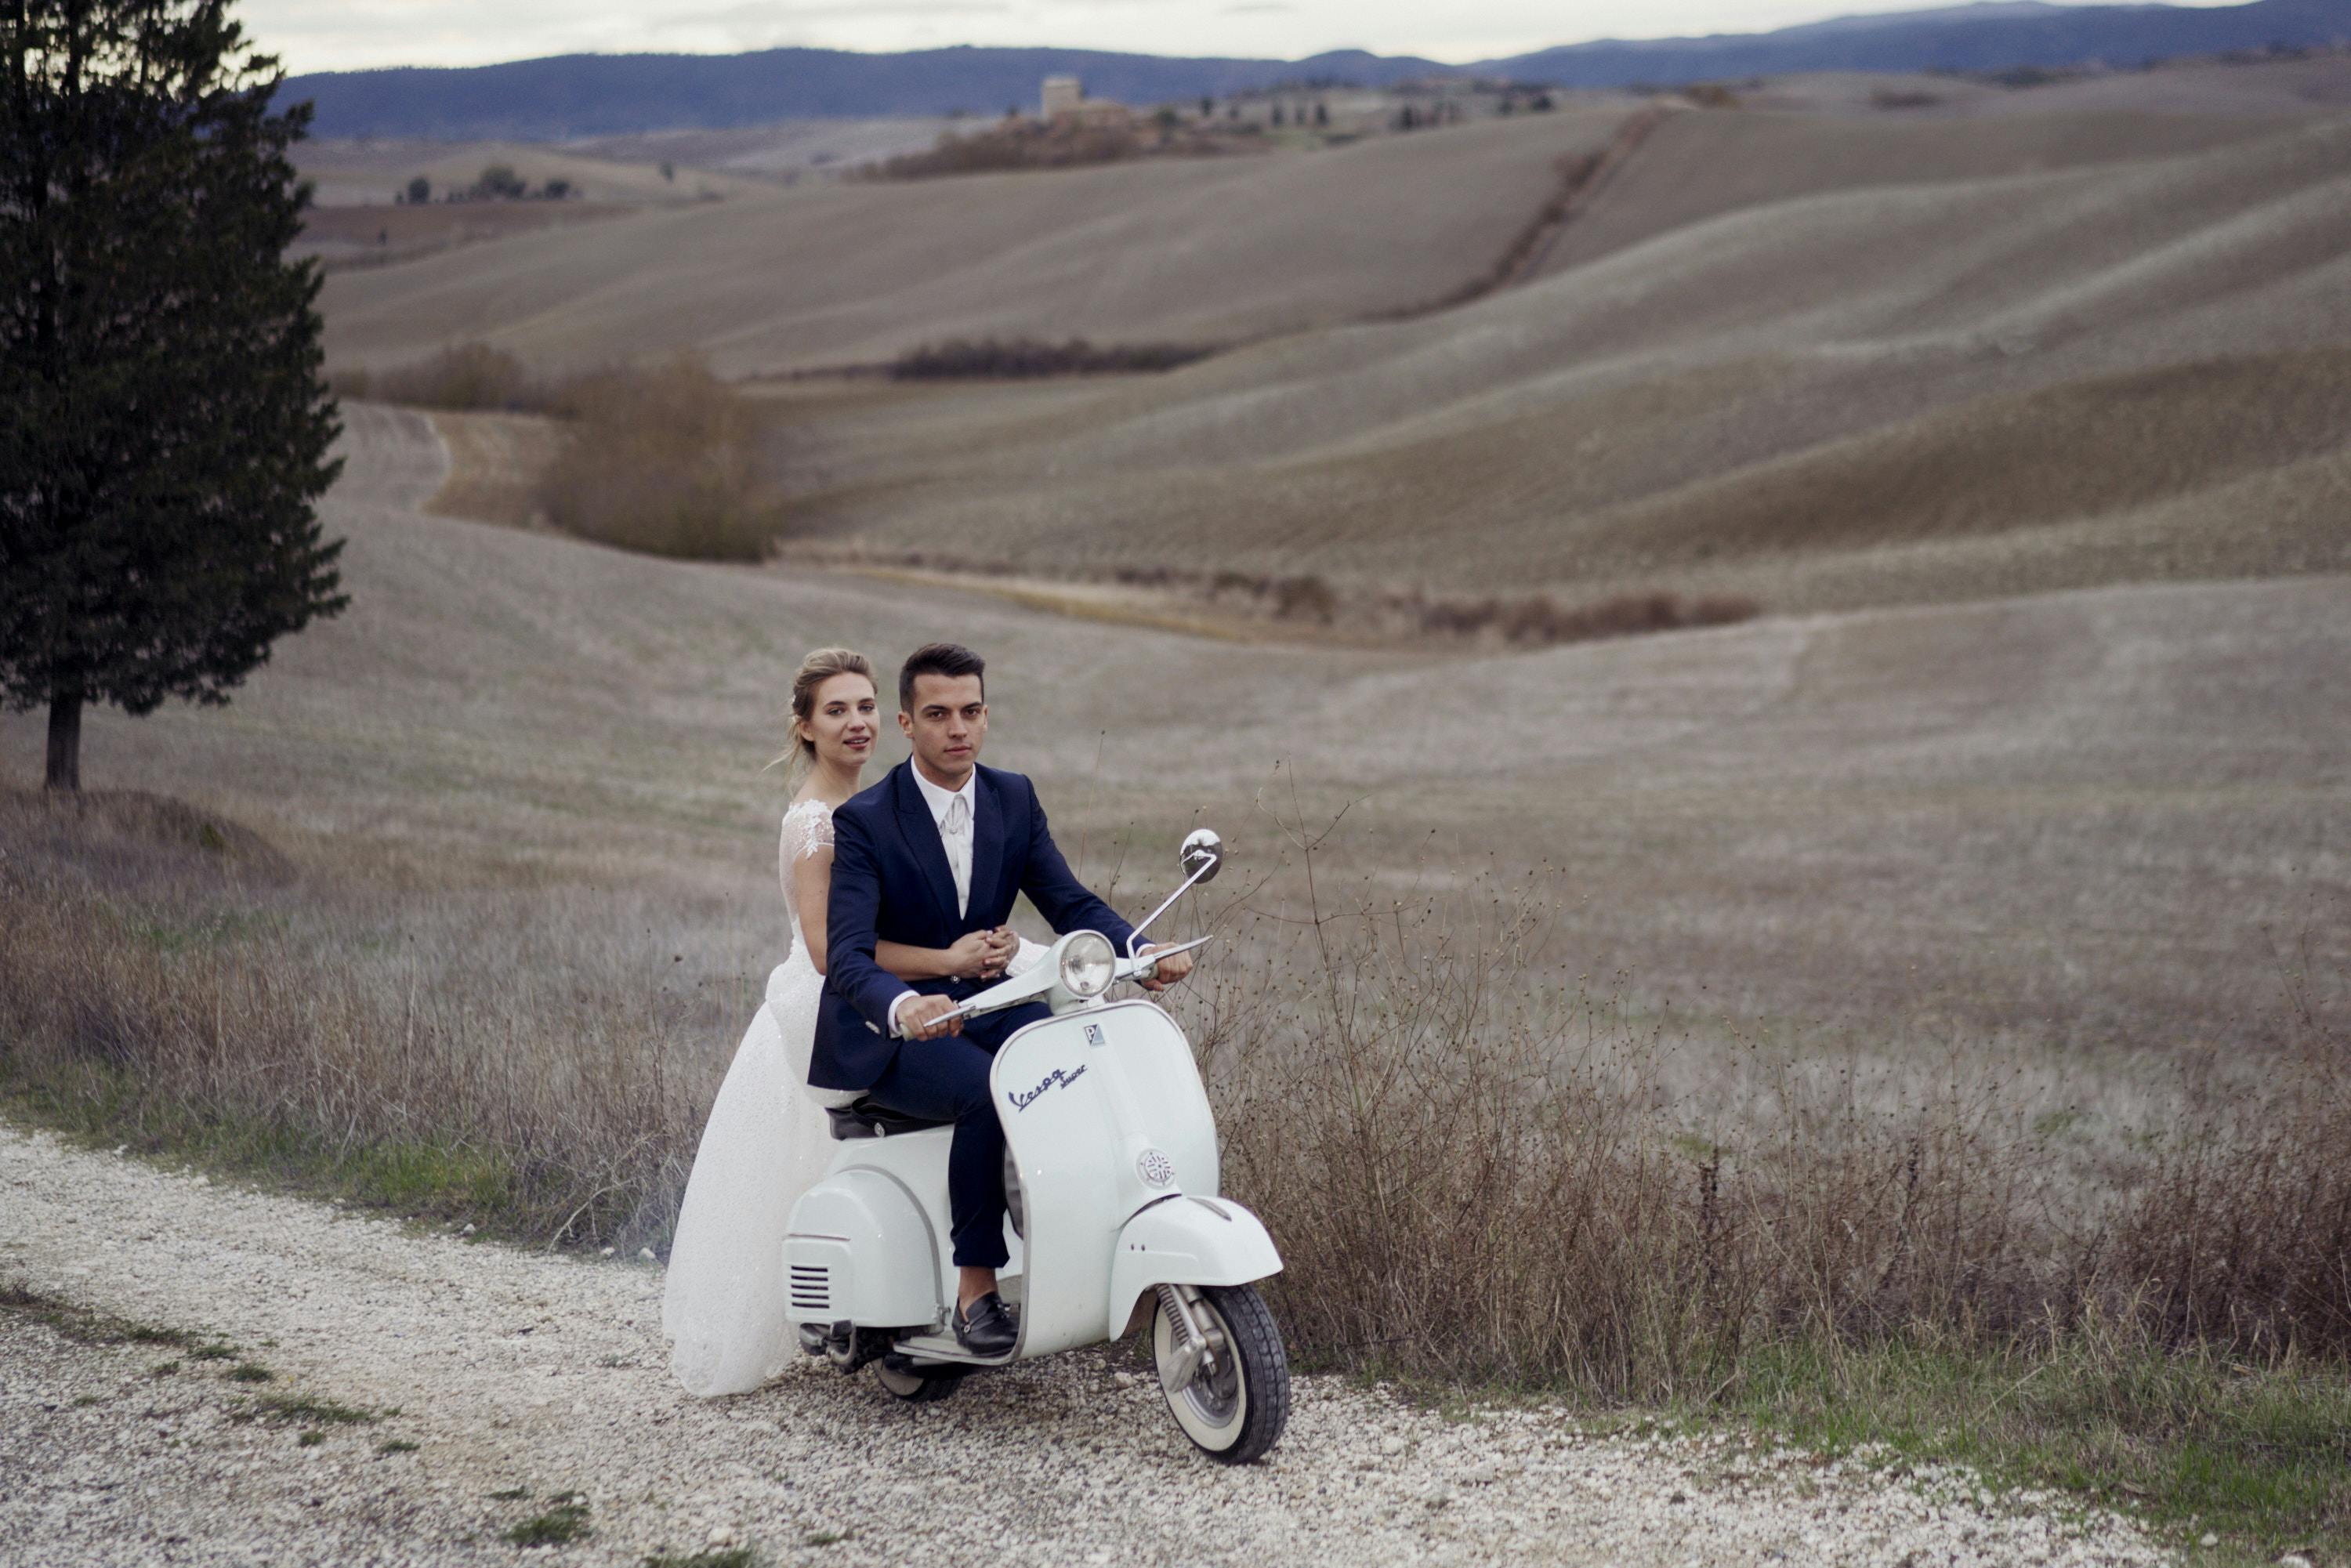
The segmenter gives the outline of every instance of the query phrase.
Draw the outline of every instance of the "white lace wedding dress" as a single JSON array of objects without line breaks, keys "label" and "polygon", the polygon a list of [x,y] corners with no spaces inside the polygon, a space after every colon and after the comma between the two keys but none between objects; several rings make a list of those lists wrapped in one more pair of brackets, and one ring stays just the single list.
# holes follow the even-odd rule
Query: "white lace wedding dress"
[{"label": "white lace wedding dress", "polygon": [[677,1379],[689,1392],[705,1397],[751,1391],[777,1375],[800,1353],[784,1313],[781,1245],[793,1205],[823,1174],[832,1149],[824,1107],[856,1096],[810,1088],[808,1079],[816,1013],[822,985],[803,942],[793,892],[793,870],[799,860],[829,850],[832,842],[831,812],[822,800],[809,800],[792,807],[782,818],[779,868],[791,929],[792,949],[768,977],[765,1002],[744,1036],[710,1113],[684,1197],[667,1271],[663,1321]]}]

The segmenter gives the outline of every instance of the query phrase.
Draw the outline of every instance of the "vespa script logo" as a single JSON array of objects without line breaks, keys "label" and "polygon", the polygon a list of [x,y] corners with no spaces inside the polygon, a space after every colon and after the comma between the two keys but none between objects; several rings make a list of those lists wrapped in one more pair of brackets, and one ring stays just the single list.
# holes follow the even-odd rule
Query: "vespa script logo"
[{"label": "vespa script logo", "polygon": [[1050,1090],[1070,1084],[1084,1075],[1088,1068],[1082,1065],[1072,1071],[1056,1069],[1029,1092],[1009,1091],[1008,1096],[1015,1109],[1023,1111]]}]

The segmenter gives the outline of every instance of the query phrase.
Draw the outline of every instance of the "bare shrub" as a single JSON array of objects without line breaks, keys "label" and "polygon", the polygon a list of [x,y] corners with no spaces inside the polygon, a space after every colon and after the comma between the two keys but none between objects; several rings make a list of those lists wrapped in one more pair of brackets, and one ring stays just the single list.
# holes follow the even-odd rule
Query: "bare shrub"
[{"label": "bare shrub", "polygon": [[537,491],[539,502],[553,525],[583,538],[649,553],[708,559],[758,559],[766,554],[783,527],[782,510],[762,476],[758,421],[746,398],[691,357],[681,357],[657,371],[606,371],[566,383],[554,402],[571,422]]},{"label": "bare shrub", "polygon": [[1285,1253],[1272,1295],[1299,1349],[1327,1364],[1519,1382],[1563,1380],[1614,1398],[1702,1399],[1763,1347],[1917,1342],[1984,1348],[2045,1344],[2105,1323],[2174,1347],[2199,1344],[2270,1360],[2351,1354],[2351,1085],[2314,1019],[2303,1055],[2226,1092],[2158,1068],[2147,1121],[2087,1135],[2060,1079],[1979,1051],[1920,1063],[1678,1042],[1543,968],[1540,900],[1497,896],[1287,912],[1245,931],[1246,969],[1229,958],[1205,995],[1186,998],[1220,1114],[1229,1188],[1265,1215]]},{"label": "bare shrub", "polygon": [[448,347],[421,361],[365,375],[350,395],[372,397],[384,402],[456,412],[543,410],[549,393],[515,354],[485,343],[472,342]]},{"label": "bare shrub", "polygon": [[898,380],[975,379],[1026,379],[1053,376],[1165,371],[1202,360],[1217,352],[1217,347],[1172,343],[1095,345],[1080,337],[1055,343],[1021,338],[972,340],[954,339],[909,350],[890,365],[890,375]]},{"label": "bare shrub", "polygon": [[898,155],[864,167],[857,176],[867,180],[906,180],[1028,170],[1067,168],[1121,162],[1149,156],[1212,156],[1247,149],[1254,144],[1239,126],[1215,128],[1196,124],[1154,123],[1148,138],[1134,125],[1009,120],[965,135],[947,131],[929,151]]},{"label": "bare shrub", "polygon": [[[2306,1007],[2298,1054],[2257,1064],[2140,1060],[2105,1083],[1975,1044],[1929,1053],[1688,1040],[1636,1021],[1546,954],[1553,893],[1536,881],[1332,909],[1315,890],[1316,844],[1292,828],[1308,878],[1302,904],[1235,902],[1210,918],[1228,939],[1194,985],[1177,991],[1220,1121],[1228,1189],[1266,1215],[1286,1259],[1270,1293],[1298,1351],[1322,1364],[1574,1385],[1608,1398],[1703,1398],[1779,1354],[1901,1342],[1958,1346],[2045,1345],[2120,1327],[2147,1343],[2277,1362],[2351,1355],[2351,1095],[2340,1031]],[[464,869],[402,862],[392,882],[267,849],[203,815],[136,803],[77,814],[14,792],[0,803],[0,1085],[68,1124],[161,1148],[194,1145],[415,1212],[469,1215],[539,1239],[634,1243],[664,1235],[727,1051],[756,1004],[764,960],[732,908],[685,910],[674,891],[471,884]]]}]

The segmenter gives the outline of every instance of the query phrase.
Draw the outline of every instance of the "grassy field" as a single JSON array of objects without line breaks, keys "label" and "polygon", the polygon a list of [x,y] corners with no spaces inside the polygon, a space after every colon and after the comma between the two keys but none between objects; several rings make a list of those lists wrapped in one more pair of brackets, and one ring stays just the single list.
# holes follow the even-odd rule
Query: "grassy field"
[{"label": "grassy field", "polygon": [[887,362],[906,349],[952,337],[1222,343],[1353,319],[1441,298],[1484,273],[1558,183],[1557,159],[1599,145],[1628,110],[1619,106],[1465,127],[1438,136],[1384,138],[1324,153],[1150,162],[1042,175],[989,176],[942,183],[807,185],[583,229],[525,235],[396,267],[336,276],[324,295],[330,356],[339,366],[395,362],[439,341],[480,338],[553,369],[695,349],[729,377],[820,365]]},{"label": "grassy field", "polygon": [[[784,672],[807,644],[848,640],[883,661],[945,632],[993,658],[991,760],[1034,773],[1084,874],[1132,909],[1165,885],[1174,841],[1196,820],[1227,834],[1233,870],[1202,908],[1226,955],[1184,1001],[1221,1108],[1233,1190],[1270,1213],[1290,1261],[1280,1310],[1303,1356],[1458,1383],[1572,1388],[1610,1406],[1771,1422],[1812,1442],[1883,1436],[2030,1480],[2146,1490],[2161,1518],[2216,1520],[2246,1541],[2340,1537],[2346,1505],[2323,1419],[2342,1322],[2344,1081],[2346,736],[2319,717],[2351,659],[2342,578],[2148,588],[1796,619],[1499,657],[1224,643],[1044,614],[999,600],[816,572],[673,563],[419,512],[446,472],[423,416],[360,406],[329,523],[349,538],[350,613],[289,643],[225,712],[92,720],[85,777],[119,795],[63,814],[15,782],[0,810],[0,983],[11,1104],[52,1124],[544,1241],[659,1244],[712,1092],[784,941],[771,857]],[[1950,1425],[1988,1378],[2028,1379],[2037,1396],[2004,1420]],[[2151,1378],[2174,1392],[2162,1424],[2117,1414]],[[37,723],[10,718],[0,743],[29,768]],[[2093,1467],[2083,1434],[2127,1445],[2126,1464]],[[2251,1372],[2177,1363],[2184,1344]]]},{"label": "grassy field", "polygon": [[[336,361],[349,368],[484,338],[548,371],[696,348],[731,376],[872,358],[944,335],[1257,341],[1172,373],[998,386],[773,378],[747,384],[767,413],[789,549],[763,566],[687,564],[601,549],[536,526],[534,473],[563,434],[538,419],[348,407],[350,469],[327,503],[353,606],[282,648],[226,711],[89,718],[79,812],[31,796],[37,717],[0,719],[0,1055],[16,1107],[55,1124],[547,1241],[660,1243],[711,1095],[785,940],[772,861],[787,674],[806,647],[846,642],[890,667],[916,643],[953,635],[991,658],[992,762],[1035,775],[1080,872],[1130,910],[1160,890],[1184,830],[1217,826],[1233,861],[1198,915],[1227,939],[1180,1005],[1201,1043],[1237,1194],[1267,1209],[1290,1259],[1279,1310],[1301,1355],[1440,1386],[1562,1387],[1648,1416],[1760,1422],[1824,1446],[1868,1439],[2222,1529],[2245,1552],[2351,1548],[2340,1418],[2351,1233],[2351,732],[2335,717],[2351,673],[2351,205],[2335,61],[2226,78],[2177,71],[1874,110],[1866,80],[1781,83],[1777,108],[1675,112],[1566,227],[1532,279],[1457,309],[1395,319],[1487,270],[1625,105],[1256,158],[883,186],[768,189],[337,275],[326,298]],[[1332,631],[1285,640],[1074,580],[1120,569],[1312,576],[1353,592],[1743,595],[1765,613],[1733,625],[1520,652]],[[820,565],[823,551],[1000,567],[997,593]]]}]

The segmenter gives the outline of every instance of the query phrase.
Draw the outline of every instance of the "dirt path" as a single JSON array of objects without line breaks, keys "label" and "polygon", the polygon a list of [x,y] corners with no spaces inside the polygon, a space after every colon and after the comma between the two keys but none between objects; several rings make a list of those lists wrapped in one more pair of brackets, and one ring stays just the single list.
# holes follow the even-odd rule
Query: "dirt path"
[{"label": "dirt path", "polygon": [[[2129,1523],[1986,1509],[1961,1476],[1891,1480],[1727,1442],[1595,1437],[1553,1409],[1509,1410],[1452,1422],[1331,1378],[1303,1378],[1286,1442],[1262,1467],[1227,1471],[1195,1456],[1176,1433],[1131,1347],[1070,1355],[972,1382],[941,1406],[900,1406],[872,1384],[809,1367],[749,1397],[699,1403],[671,1384],[657,1331],[661,1270],[646,1264],[586,1262],[427,1235],[295,1198],[246,1192],[0,1126],[0,1280],[62,1303],[233,1343],[237,1358],[206,1361],[164,1343],[78,1343],[24,1308],[0,1312],[0,1563],[433,1563],[516,1560],[505,1532],[579,1493],[590,1532],[559,1552],[563,1561],[618,1564],[740,1542],[765,1562],[1127,1563],[2137,1563],[2160,1560]],[[276,1420],[256,1402],[275,1396],[399,1413],[342,1426],[315,1411]],[[269,1382],[232,1382],[226,1369],[245,1359],[271,1372]]]}]

